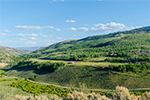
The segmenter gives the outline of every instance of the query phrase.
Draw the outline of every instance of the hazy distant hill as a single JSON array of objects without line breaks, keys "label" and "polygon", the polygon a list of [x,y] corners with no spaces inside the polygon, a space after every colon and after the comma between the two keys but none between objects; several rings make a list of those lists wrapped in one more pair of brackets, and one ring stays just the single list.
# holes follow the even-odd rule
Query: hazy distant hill
[{"label": "hazy distant hill", "polygon": [[0,46],[0,62],[7,62],[5,63],[10,62],[11,62],[15,59],[12,58],[23,54],[31,53],[29,52],[31,51],[25,50],[21,50],[8,47],[2,46]]},{"label": "hazy distant hill", "polygon": [[33,51],[37,50],[42,47],[16,47],[16,49],[20,49],[24,50]]}]

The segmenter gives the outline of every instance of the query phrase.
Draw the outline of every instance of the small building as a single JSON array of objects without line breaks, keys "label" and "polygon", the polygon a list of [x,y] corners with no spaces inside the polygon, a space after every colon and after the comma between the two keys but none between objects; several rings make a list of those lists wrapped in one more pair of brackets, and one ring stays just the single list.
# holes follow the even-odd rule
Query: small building
[{"label": "small building", "polygon": [[79,58],[77,59],[80,61],[83,59]]},{"label": "small building", "polygon": [[75,64],[75,62],[68,62],[68,64]]},{"label": "small building", "polygon": [[112,54],[109,56],[114,57],[118,57],[118,55],[116,54]]}]

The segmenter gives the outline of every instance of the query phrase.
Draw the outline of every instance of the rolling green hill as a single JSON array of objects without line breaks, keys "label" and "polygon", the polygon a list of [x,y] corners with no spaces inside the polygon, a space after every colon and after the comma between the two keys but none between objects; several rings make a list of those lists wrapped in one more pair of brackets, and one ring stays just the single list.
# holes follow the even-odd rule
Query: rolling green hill
[{"label": "rolling green hill", "polygon": [[44,82],[66,86],[80,87],[80,84],[85,84],[89,88],[94,88],[113,89],[117,85],[121,85],[130,88],[149,88],[150,86],[149,82],[150,78],[150,38],[150,27],[144,27],[142,28],[136,29],[128,31],[118,32],[105,35],[91,36],[83,39],[77,40],[69,40],[54,44],[47,47],[41,48],[29,54],[21,56],[25,60],[18,63],[11,69],[5,73],[6,75],[13,76],[23,77],[31,79],[37,81],[42,81]]},{"label": "rolling green hill", "polygon": [[150,34],[147,32],[150,32],[150,27],[142,27],[144,28],[135,29],[133,30],[120,32],[112,33],[106,35],[90,36],[86,38],[78,40],[69,40],[54,44],[47,47],[42,48],[33,52],[30,54],[25,56],[25,57],[30,58],[41,58],[62,60],[79,60],[79,58],[80,58],[85,61],[87,58],[91,58],[103,56],[109,56],[112,54],[116,53],[118,55],[116,56],[122,57],[126,60],[127,59],[130,61],[136,61],[145,60],[149,60],[150,58],[150,50],[149,52],[150,46]]}]

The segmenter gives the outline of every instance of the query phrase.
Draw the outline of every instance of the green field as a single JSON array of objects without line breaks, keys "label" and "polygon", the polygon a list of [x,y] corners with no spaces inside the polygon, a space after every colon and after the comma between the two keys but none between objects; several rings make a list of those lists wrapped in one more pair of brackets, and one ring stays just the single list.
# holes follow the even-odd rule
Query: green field
[{"label": "green field", "polygon": [[[89,66],[87,65],[94,66],[103,66],[116,65],[123,65],[127,63],[115,63],[105,62],[101,62],[101,60],[103,60],[108,57],[103,57],[99,58],[95,58],[91,59],[90,60],[86,62],[78,61],[73,61],[74,62],[76,63],[72,65],[78,65],[76,66],[82,65],[80,66],[84,65],[86,65]],[[57,60],[48,60],[36,59],[32,59],[30,60],[41,62],[49,62],[47,61],[54,62],[65,62],[66,63],[71,62],[71,61]],[[98,61],[99,61],[99,62],[98,63]]]}]

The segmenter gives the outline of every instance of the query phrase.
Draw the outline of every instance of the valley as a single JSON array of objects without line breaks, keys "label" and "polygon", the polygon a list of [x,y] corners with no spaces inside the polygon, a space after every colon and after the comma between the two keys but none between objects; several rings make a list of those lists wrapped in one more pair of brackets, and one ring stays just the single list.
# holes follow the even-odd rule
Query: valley
[{"label": "valley", "polygon": [[[3,54],[1,60],[1,64],[0,64],[2,71],[0,80],[5,79],[5,80],[1,81],[2,86],[11,87],[11,86],[15,87],[13,91],[22,91],[21,94],[30,95],[28,94],[37,95],[44,93],[47,95],[52,94],[56,94],[60,97],[66,97],[68,93],[70,93],[70,89],[72,89],[71,91],[84,91],[83,87],[84,88],[92,92],[92,91],[100,93],[110,97],[115,90],[116,85],[123,86],[129,89],[130,93],[143,95],[143,93],[150,90],[150,31],[150,27],[142,27],[144,28],[134,29],[129,31],[125,31],[113,33],[107,35],[89,36],[89,37],[77,40],[69,40],[58,43],[53,44],[47,47],[43,47],[37,50],[30,53],[29,51],[18,51],[14,52],[6,51],[3,46],[1,50],[1,54]],[[40,90],[46,87],[44,86],[49,86],[52,88],[56,88],[56,93],[51,90]],[[31,91],[25,87],[26,85],[34,90]],[[18,77],[14,80],[7,80],[9,78]],[[11,67],[8,70],[7,67]],[[8,81],[7,85],[5,81]],[[67,90],[61,90],[65,88]],[[18,92],[17,93],[12,95],[16,95]]]}]

